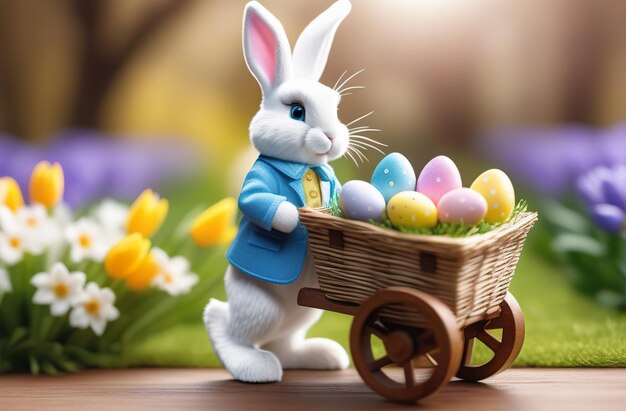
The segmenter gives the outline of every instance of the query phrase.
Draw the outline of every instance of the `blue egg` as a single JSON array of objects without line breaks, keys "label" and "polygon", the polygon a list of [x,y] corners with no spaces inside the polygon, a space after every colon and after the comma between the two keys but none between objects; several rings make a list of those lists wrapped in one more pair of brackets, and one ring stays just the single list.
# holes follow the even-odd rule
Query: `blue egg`
[{"label": "blue egg", "polygon": [[416,175],[414,170],[408,159],[400,153],[391,153],[382,159],[375,169],[372,176],[371,181],[372,185],[382,194],[387,203],[394,195],[400,192],[409,191],[415,191],[416,187]]},{"label": "blue egg", "polygon": [[362,221],[375,220],[380,221],[384,214],[386,206],[385,200],[379,191],[373,186],[365,181],[357,180],[353,180],[344,184],[339,194],[339,203],[342,210],[346,217],[350,219]]}]

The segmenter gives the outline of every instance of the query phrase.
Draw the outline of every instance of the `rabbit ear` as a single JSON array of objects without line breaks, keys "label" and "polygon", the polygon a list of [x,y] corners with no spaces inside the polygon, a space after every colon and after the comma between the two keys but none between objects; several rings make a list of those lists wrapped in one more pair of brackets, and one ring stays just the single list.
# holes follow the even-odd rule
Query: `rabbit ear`
[{"label": "rabbit ear", "polygon": [[294,72],[299,77],[304,77],[318,82],[325,67],[335,33],[339,25],[349,13],[351,9],[351,3],[347,0],[338,0],[325,11],[312,21],[304,30],[297,41],[294,49],[293,58]]},{"label": "rabbit ear", "polygon": [[283,27],[276,17],[256,1],[252,1],[247,4],[244,11],[243,34],[243,44],[245,61],[249,69],[261,86],[264,95],[268,94],[271,90],[292,77],[291,50]]}]

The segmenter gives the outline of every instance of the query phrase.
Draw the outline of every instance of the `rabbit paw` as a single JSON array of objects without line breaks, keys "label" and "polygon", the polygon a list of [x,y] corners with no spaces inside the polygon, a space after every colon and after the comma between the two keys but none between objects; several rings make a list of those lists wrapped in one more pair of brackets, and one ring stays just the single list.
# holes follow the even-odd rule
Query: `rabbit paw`
[{"label": "rabbit paw", "polygon": [[272,227],[277,230],[286,233],[291,233],[295,229],[297,225],[299,220],[298,209],[291,203],[287,201],[283,201],[278,207],[272,222]]},{"label": "rabbit paw", "polygon": [[348,355],[341,345],[332,340],[324,338],[311,338],[296,342],[298,343],[286,341],[266,347],[274,352],[280,360],[284,369],[308,369],[329,370],[346,369],[350,363]]},{"label": "rabbit paw", "polygon": [[274,354],[268,351],[256,349],[252,347],[238,347],[237,352],[227,358],[224,358],[224,366],[236,380],[251,383],[268,383],[280,381],[283,373],[281,363]]}]

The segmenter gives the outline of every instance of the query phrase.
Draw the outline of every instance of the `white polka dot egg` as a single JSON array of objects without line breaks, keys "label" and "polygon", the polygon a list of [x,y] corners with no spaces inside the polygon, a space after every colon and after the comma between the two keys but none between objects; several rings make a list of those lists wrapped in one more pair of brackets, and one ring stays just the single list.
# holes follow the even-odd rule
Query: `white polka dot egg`
[{"label": "white polka dot egg", "polygon": [[512,213],[515,207],[515,195],[513,186],[509,178],[503,171],[496,169],[490,169],[478,176],[471,186],[471,188],[481,194],[487,202],[487,211],[484,220],[489,223],[496,223],[505,221]]},{"label": "white polka dot egg", "polygon": [[461,223],[465,225],[475,225],[483,219],[487,211],[487,204],[485,199],[478,192],[468,188],[459,188],[446,193],[440,200],[438,206],[439,220],[444,223]]},{"label": "white polka dot egg", "polygon": [[352,180],[343,185],[339,193],[339,201],[340,207],[345,216],[353,220],[366,221],[373,220],[380,221],[384,215],[385,209],[385,201],[381,193],[372,185],[364,181],[358,180]]},{"label": "white polka dot egg", "polygon": [[431,228],[437,224],[438,213],[435,204],[425,195],[421,193],[413,191],[405,191],[397,194],[391,198],[387,205],[387,214],[392,223],[396,226],[410,229]]},{"label": "white polka dot egg", "polygon": [[452,190],[463,187],[460,173],[454,162],[446,156],[441,155],[434,158],[426,164],[421,172],[417,181],[417,190],[427,196],[437,205],[443,195]]},{"label": "white polka dot egg", "polygon": [[378,189],[384,197],[385,201],[389,201],[393,196],[402,191],[411,191],[415,189],[416,181],[416,176],[413,168],[408,159],[400,153],[391,153],[382,159],[374,170],[371,180],[372,185]]}]

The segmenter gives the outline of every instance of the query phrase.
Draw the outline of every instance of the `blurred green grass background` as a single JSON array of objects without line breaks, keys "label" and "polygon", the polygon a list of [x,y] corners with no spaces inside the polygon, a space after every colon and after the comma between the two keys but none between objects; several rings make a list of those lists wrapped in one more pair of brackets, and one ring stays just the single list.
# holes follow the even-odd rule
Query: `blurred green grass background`
[{"label": "blurred green grass background", "polygon": [[[537,232],[530,235],[519,264],[511,289],[523,309],[526,322],[526,337],[523,349],[515,365],[537,367],[615,367],[626,366],[626,314],[600,307],[596,303],[573,290],[563,274],[554,263],[548,263],[535,246],[541,233]],[[198,275],[213,277],[215,287],[199,300],[190,302],[191,306],[184,308],[188,315],[188,320],[172,326],[168,331],[150,338],[129,348],[119,363],[126,366],[216,367],[220,365],[213,352],[201,320],[202,310],[210,298],[225,300],[222,277],[227,264],[224,254],[226,249],[207,251],[207,258],[218,252],[214,262]],[[202,187],[212,187],[208,190],[199,190],[197,183],[189,187],[179,187],[171,193],[172,211],[168,221],[176,221],[196,204],[209,204],[217,200],[217,193],[222,192],[218,181],[202,182]],[[311,330],[310,335],[335,339],[347,348],[351,317],[339,314],[327,312]]]}]

